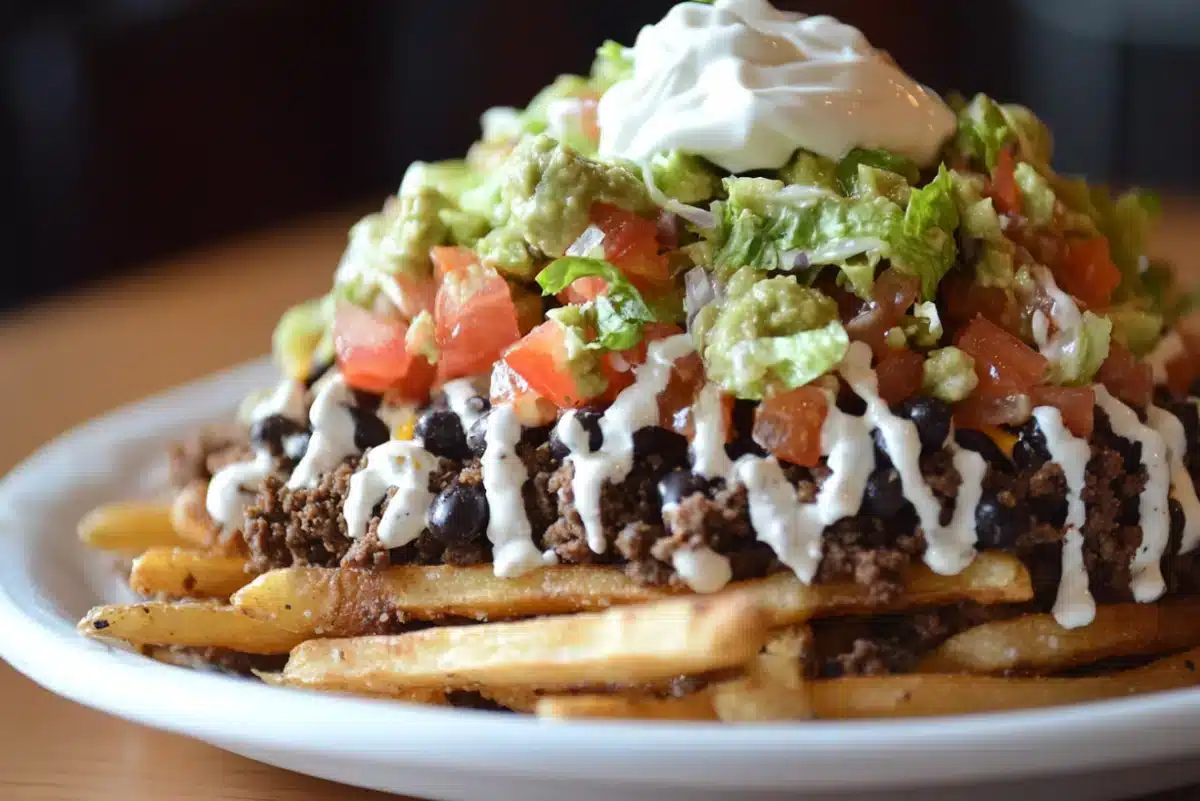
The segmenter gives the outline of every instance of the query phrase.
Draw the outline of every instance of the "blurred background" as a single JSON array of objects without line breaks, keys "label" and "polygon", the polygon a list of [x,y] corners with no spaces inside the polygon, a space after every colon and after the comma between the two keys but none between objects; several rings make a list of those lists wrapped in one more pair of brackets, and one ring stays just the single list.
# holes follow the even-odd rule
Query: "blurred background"
[{"label": "blurred background", "polygon": [[[408,161],[460,155],[476,135],[478,114],[492,104],[522,105],[558,72],[587,70],[595,46],[608,37],[631,44],[640,26],[661,17],[671,0],[608,0],[592,3],[557,0],[341,0],[3,0],[0,4],[0,240],[3,244],[0,310],[213,241],[317,211],[371,209],[396,186]],[[982,91],[1031,105],[1056,131],[1058,167],[1120,184],[1141,184],[1184,195],[1200,185],[1200,97],[1200,3],[1175,0],[991,0],[985,3],[948,0],[785,0],[780,6],[814,13],[829,12],[855,24],[919,79],[938,90]]]}]

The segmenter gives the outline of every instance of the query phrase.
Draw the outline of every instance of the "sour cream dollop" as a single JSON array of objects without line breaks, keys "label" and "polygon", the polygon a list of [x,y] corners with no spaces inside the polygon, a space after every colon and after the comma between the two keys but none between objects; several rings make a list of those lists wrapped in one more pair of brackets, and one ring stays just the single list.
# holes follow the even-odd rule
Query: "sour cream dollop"
[{"label": "sour cream dollop", "polygon": [[777,11],[765,0],[718,0],[713,4],[679,3],[658,24],[643,27],[633,48],[634,76],[613,86],[599,101],[600,154],[645,163],[657,152],[678,149],[697,154],[734,173],[782,167],[798,148],[837,160],[856,147],[885,148],[927,166],[956,127],[955,115],[935,94],[915,82],[869,44],[861,32],[832,18]]}]

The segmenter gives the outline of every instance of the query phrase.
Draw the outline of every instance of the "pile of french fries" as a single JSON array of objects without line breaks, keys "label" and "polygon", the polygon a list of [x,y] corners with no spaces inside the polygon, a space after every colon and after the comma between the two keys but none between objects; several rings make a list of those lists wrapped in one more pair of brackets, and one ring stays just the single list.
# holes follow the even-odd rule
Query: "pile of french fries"
[{"label": "pile of french fries", "polygon": [[[135,554],[129,584],[146,602],[96,607],[78,624],[82,634],[124,642],[171,663],[188,663],[188,649],[215,648],[244,654],[287,657],[282,670],[256,673],[266,684],[438,704],[452,704],[464,691],[508,709],[551,719],[599,718],[723,721],[727,722],[947,715],[1049,706],[1186,687],[1200,683],[1200,598],[1101,607],[1092,626],[1065,631],[1047,614],[1026,614],[968,628],[925,655],[914,674],[814,679],[812,620],[900,614],[911,610],[959,604],[1023,604],[1034,597],[1029,575],[1019,561],[1005,554],[983,553],[959,576],[941,576],[914,566],[901,596],[886,605],[871,604],[864,587],[848,584],[805,586],[788,572],[739,583],[709,597],[637,584],[610,566],[557,566],[514,579],[495,578],[490,567],[400,566],[382,570],[294,567],[253,575],[243,559],[212,541],[209,527],[167,507],[125,503],[99,508],[80,523],[81,540],[97,548]],[[1080,669],[1125,656],[1149,663],[1133,669],[1079,676]]]}]

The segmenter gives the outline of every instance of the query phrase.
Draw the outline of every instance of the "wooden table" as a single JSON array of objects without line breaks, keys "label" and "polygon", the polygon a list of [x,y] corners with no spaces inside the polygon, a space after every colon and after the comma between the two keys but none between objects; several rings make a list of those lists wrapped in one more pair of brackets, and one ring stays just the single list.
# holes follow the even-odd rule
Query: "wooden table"
[{"label": "wooden table", "polygon": [[[0,440],[0,475],[43,443],[73,424],[157,390],[191,379],[265,352],[277,314],[290,303],[324,292],[344,243],[350,216],[328,215],[152,266],[137,275],[56,299],[0,321],[0,413],[7,424]],[[306,801],[383,799],[390,796],[338,786],[258,764],[180,737],[156,732],[97,713],[50,695],[0,662],[0,799],[7,801],[215,801]],[[1183,261],[1200,241],[1200,203],[1169,203],[1157,250]],[[1200,787],[1154,801],[1200,797]]]}]

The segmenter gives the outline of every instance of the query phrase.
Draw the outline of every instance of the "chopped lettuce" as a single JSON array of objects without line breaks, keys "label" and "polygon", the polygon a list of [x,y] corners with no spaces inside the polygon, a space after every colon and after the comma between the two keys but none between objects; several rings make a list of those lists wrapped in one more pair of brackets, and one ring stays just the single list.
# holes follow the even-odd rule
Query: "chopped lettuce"
[{"label": "chopped lettuce", "polygon": [[1136,356],[1143,357],[1152,351],[1163,333],[1165,322],[1162,314],[1142,308],[1133,303],[1123,303],[1111,307],[1104,312],[1112,324],[1112,339],[1127,348]]},{"label": "chopped lettuce", "polygon": [[727,284],[725,302],[708,304],[697,316],[692,331],[710,378],[738,397],[760,399],[772,386],[790,389],[806,384],[827,372],[843,358],[850,342],[839,319],[836,302],[816,290],[803,286],[790,276],[766,278],[764,273],[752,268],[743,268],[735,273]]},{"label": "chopped lettuce", "polygon": [[784,186],[781,182],[763,178],[725,178],[727,200],[713,205],[720,222],[712,234],[714,264],[724,278],[745,265],[770,271],[788,266],[788,254],[804,251],[811,266],[836,265],[842,268],[857,295],[869,298],[874,267],[881,258],[889,258],[896,267],[920,278],[924,297],[933,298],[938,281],[953,264],[956,250],[953,232],[959,222],[948,173],[943,170],[930,185],[912,192],[906,208],[885,197],[845,198],[822,188],[800,185]]},{"label": "chopped lettuce", "polygon": [[577,279],[592,276],[604,278],[608,285],[607,291],[581,307],[582,311],[594,324],[595,338],[587,344],[592,349],[625,350],[634,346],[641,340],[643,326],[658,319],[640,293],[616,267],[603,260],[577,257],[564,257],[556,260],[538,273],[536,280],[546,295],[555,295],[564,290]]},{"label": "chopped lettuce", "polygon": [[1021,162],[1016,165],[1014,173],[1016,182],[1021,194],[1021,209],[1023,214],[1034,226],[1047,226],[1053,221],[1056,201],[1056,196],[1048,181],[1029,162]]},{"label": "chopped lettuce", "polygon": [[981,286],[1008,289],[1012,287],[1015,269],[1014,261],[1015,245],[1004,235],[1000,219],[991,199],[983,196],[984,180],[980,176],[951,171],[950,176],[955,204],[961,221],[961,234],[966,238],[978,241],[978,256],[974,266],[976,282]]},{"label": "chopped lettuce", "polygon": [[836,171],[837,165],[831,160],[805,150],[798,150],[791,159],[779,172],[779,179],[786,184],[793,184],[820,187],[834,192],[837,187]]},{"label": "chopped lettuce", "polygon": [[978,377],[975,371],[973,357],[956,347],[951,346],[932,351],[928,354],[923,366],[923,391],[948,403],[954,403],[965,399],[974,391],[978,384]]},{"label": "chopped lettuce", "polygon": [[1006,147],[1012,147],[1015,158],[1039,165],[1049,164],[1052,152],[1052,140],[1048,128],[1027,108],[1017,105],[1000,105],[984,94],[977,94],[970,103],[961,108],[958,114],[958,129],[953,146],[962,154],[983,164],[989,171],[995,167],[1000,151]]},{"label": "chopped lettuce", "polygon": [[843,194],[849,195],[854,194],[860,165],[890,172],[901,176],[910,184],[916,184],[920,177],[919,169],[915,162],[905,156],[894,154],[882,149],[854,148],[837,163],[835,174],[837,183]]},{"label": "chopped lettuce", "polygon": [[902,206],[906,206],[911,198],[912,188],[904,177],[894,172],[869,166],[865,164],[859,164],[851,195],[859,198],[884,197]]},{"label": "chopped lettuce", "polygon": [[275,360],[284,374],[295,380],[304,380],[318,361],[317,353],[330,328],[332,320],[333,297],[331,295],[299,303],[287,310],[278,321],[272,336],[272,349]]},{"label": "chopped lettuce", "polygon": [[1080,386],[1090,383],[1107,357],[1113,325],[1108,318],[1084,311],[1080,325],[1073,330],[1057,332],[1042,352],[1049,360],[1049,378],[1052,383],[1073,386]]},{"label": "chopped lettuce", "polygon": [[713,198],[721,190],[721,179],[716,170],[701,158],[675,150],[656,154],[650,161],[649,167],[652,178],[657,188],[670,197],[683,203],[693,204]]}]

